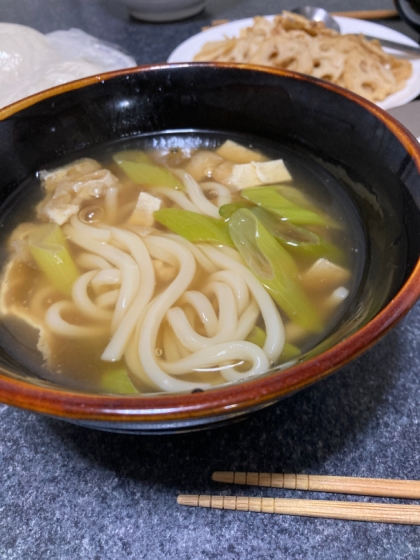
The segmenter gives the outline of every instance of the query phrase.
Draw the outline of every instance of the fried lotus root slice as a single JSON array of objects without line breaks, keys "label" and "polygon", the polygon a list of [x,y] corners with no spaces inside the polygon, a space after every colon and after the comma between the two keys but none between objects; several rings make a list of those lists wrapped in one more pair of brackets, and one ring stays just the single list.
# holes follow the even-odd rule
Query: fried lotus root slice
[{"label": "fried lotus root slice", "polygon": [[304,37],[297,37],[296,41],[292,41],[282,36],[274,36],[264,42],[255,54],[250,58],[249,62],[255,64],[259,64],[296,71],[302,73],[311,74],[313,67],[313,61]]},{"label": "fried lotus root slice", "polygon": [[381,65],[379,61],[366,58],[363,54],[355,50],[347,54],[346,69],[343,86],[372,101],[380,101],[392,93],[400,89],[391,70],[391,69]]},{"label": "fried lotus root slice", "polygon": [[313,40],[311,47],[311,53],[313,61],[313,68],[312,75],[318,78],[327,80],[335,83],[343,73],[345,65],[345,54],[338,49],[336,39],[328,37],[322,37],[317,40]]},{"label": "fried lotus root slice", "polygon": [[264,42],[259,40],[252,40],[248,38],[242,38],[237,40],[234,46],[228,56],[219,59],[219,60],[228,62],[243,63],[248,63],[252,61],[253,57],[255,57],[259,50],[260,46],[264,44]]},{"label": "fried lotus root slice", "polygon": [[236,45],[237,39],[226,39],[226,40],[210,42],[205,44],[197,55],[194,56],[193,60],[197,62],[217,60],[226,60],[226,57],[230,56],[232,51]]},{"label": "fried lotus root slice", "polygon": [[227,62],[260,64],[272,67],[293,70],[330,81],[355,92],[374,102],[381,101],[389,95],[404,88],[407,80],[412,75],[412,67],[410,62],[401,58],[397,58],[385,52],[377,40],[369,41],[362,35],[342,35],[325,27],[323,23],[310,21],[298,15],[283,11],[282,15],[276,16],[273,21],[260,17],[255,17],[253,25],[240,31],[239,38],[227,38],[223,41],[205,45],[194,60],[215,60]]},{"label": "fried lotus root slice", "polygon": [[261,39],[269,37],[275,30],[277,24],[276,17],[273,22],[264,17],[260,16],[256,16],[254,19],[254,24],[246,29],[243,34],[241,32],[241,36],[248,37],[257,38],[261,38]]},{"label": "fried lotus root slice", "polygon": [[402,89],[405,85],[407,80],[411,77],[412,73],[412,66],[410,62],[402,58],[390,57],[389,64],[393,74],[398,84],[398,90]]}]

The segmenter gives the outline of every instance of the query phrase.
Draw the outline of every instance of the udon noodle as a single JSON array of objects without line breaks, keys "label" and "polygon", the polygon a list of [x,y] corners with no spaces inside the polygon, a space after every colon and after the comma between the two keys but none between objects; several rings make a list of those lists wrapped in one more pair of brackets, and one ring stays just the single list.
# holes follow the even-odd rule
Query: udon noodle
[{"label": "udon noodle", "polygon": [[38,332],[37,348],[52,374],[79,378],[79,386],[115,393],[144,393],[206,390],[217,384],[236,382],[266,373],[274,365],[290,363],[324,336],[344,310],[351,285],[351,260],[330,237],[344,238],[342,217],[328,216],[297,188],[284,162],[228,140],[213,151],[202,149],[119,150],[106,165],[88,157],[40,174],[44,197],[36,208],[36,219],[19,225],[10,236],[9,245],[12,252],[4,271],[0,303],[5,324],[24,323]]}]

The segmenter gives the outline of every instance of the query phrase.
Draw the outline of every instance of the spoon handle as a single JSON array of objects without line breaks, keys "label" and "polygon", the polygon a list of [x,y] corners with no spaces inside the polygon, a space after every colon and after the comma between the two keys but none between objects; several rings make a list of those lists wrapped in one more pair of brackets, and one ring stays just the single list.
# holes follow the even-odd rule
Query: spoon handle
[{"label": "spoon handle", "polygon": [[399,42],[391,41],[389,40],[363,34],[366,39],[371,40],[378,40],[382,46],[399,50],[420,54],[420,46],[416,46],[404,44]]}]

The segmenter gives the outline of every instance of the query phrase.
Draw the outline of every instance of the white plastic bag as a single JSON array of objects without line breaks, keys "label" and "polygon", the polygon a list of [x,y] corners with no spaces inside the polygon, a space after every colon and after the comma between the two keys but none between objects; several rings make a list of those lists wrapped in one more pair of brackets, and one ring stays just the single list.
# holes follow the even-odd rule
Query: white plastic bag
[{"label": "white plastic bag", "polygon": [[31,28],[15,24],[0,23],[0,108],[20,99],[49,88],[77,79],[114,70],[132,67],[136,65],[135,60],[126,54],[118,47],[104,42],[78,29],[60,30],[44,35]]}]

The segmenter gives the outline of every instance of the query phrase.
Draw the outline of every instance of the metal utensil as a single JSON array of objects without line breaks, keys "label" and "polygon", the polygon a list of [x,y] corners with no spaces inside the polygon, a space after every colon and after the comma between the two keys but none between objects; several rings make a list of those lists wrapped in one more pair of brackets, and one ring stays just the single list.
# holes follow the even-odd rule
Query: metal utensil
[{"label": "metal utensil", "polygon": [[382,46],[399,50],[403,50],[408,52],[412,52],[420,55],[420,46],[416,46],[404,44],[386,39],[376,37],[367,35],[364,34],[364,37],[369,40],[375,40],[373,39],[379,40]]},{"label": "metal utensil", "polygon": [[[336,20],[324,9],[319,7],[306,6],[293,9],[292,12],[303,16],[312,21],[323,22],[325,26],[336,31],[340,32],[340,27]],[[382,46],[415,53],[420,55],[420,46],[414,46],[372,36],[364,35],[366,39],[371,40],[375,39],[380,41]]]},{"label": "metal utensil", "polygon": [[291,12],[296,14],[301,15],[312,21],[323,22],[325,26],[338,32],[340,32],[340,27],[336,20],[324,9],[319,7],[305,6],[293,9]]}]

